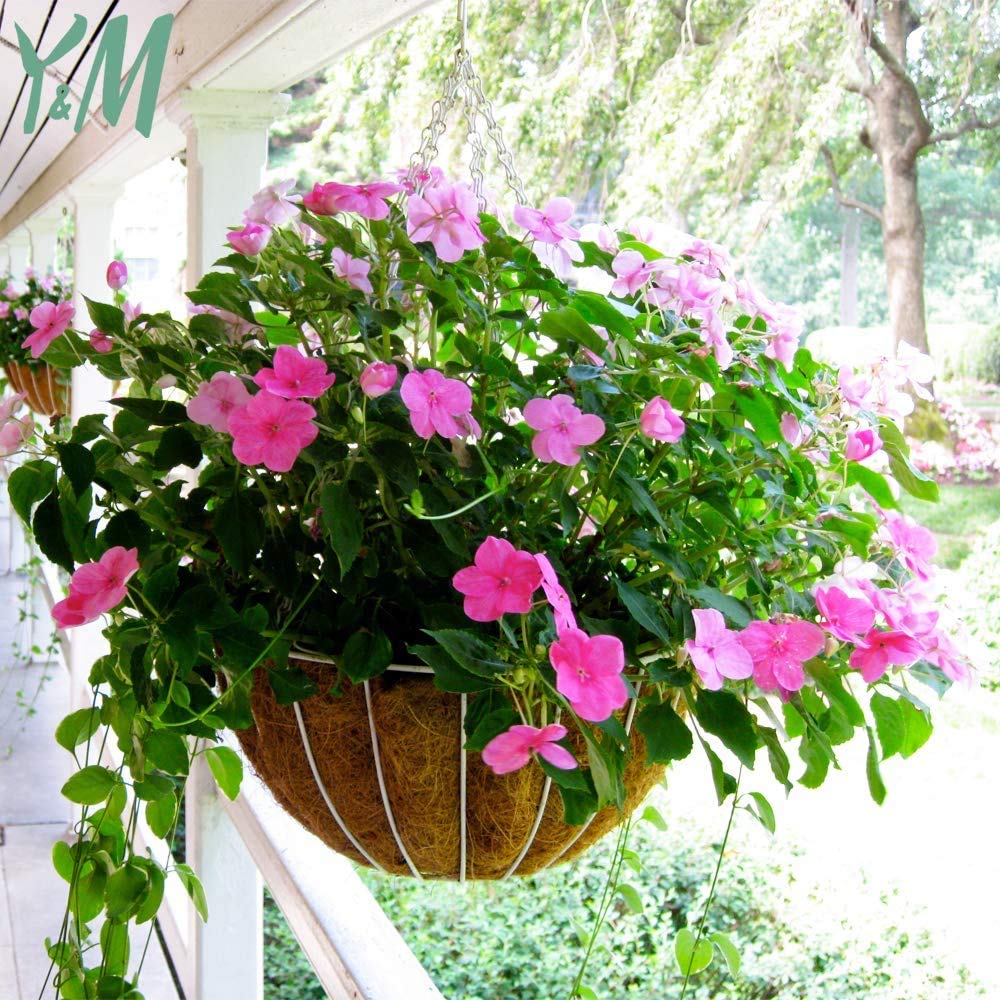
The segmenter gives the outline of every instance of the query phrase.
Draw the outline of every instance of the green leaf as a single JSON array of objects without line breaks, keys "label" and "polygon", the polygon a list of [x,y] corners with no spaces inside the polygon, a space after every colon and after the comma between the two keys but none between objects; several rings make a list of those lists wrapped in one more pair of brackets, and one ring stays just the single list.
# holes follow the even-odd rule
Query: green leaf
[{"label": "green leaf", "polygon": [[152,919],[158,911],[164,895],[165,877],[161,868],[153,862],[149,862],[146,868],[149,884],[148,890],[143,900],[134,915],[135,922],[140,925]]},{"label": "green leaf", "polygon": [[186,427],[170,426],[162,433],[152,460],[154,469],[166,471],[181,465],[193,468],[198,466],[202,458],[202,449],[192,433]]},{"label": "green leaf", "polygon": [[352,498],[346,484],[329,483],[321,490],[320,501],[322,512],[322,521],[326,534],[337,557],[342,575],[346,575],[360,551],[363,535],[364,523],[356,504]]},{"label": "green leaf", "polygon": [[735,401],[742,414],[753,428],[761,442],[766,445],[774,444],[782,439],[780,423],[769,396],[757,389],[749,389],[735,392]]},{"label": "green leaf", "polygon": [[757,749],[760,744],[753,718],[740,699],[733,693],[726,691],[711,691],[704,689],[699,692],[696,700],[695,713],[703,728],[720,739],[727,748],[733,752],[745,767],[753,768]]},{"label": "green leaf", "polygon": [[666,701],[660,704],[647,704],[639,713],[636,724],[646,743],[647,764],[663,764],[686,758],[693,748],[693,736],[670,702]]},{"label": "green leaf", "polygon": [[883,804],[886,794],[886,788],[880,772],[880,763],[874,733],[871,727],[866,727],[869,744],[866,762],[866,770],[871,798],[879,805]]},{"label": "green leaf", "polygon": [[768,800],[762,793],[756,792],[750,792],[749,795],[754,801],[756,808],[747,807],[751,814],[755,815],[762,825],[769,833],[774,834],[776,827],[776,822],[773,808]]},{"label": "green leaf", "polygon": [[74,567],[74,560],[64,532],[62,514],[57,491],[52,491],[36,508],[32,522],[32,532],[34,539],[42,553],[49,559],[72,574]]},{"label": "green leaf", "polygon": [[659,831],[664,832],[667,830],[667,823],[659,811],[654,806],[650,805],[644,809],[640,819],[651,824]]},{"label": "green leaf", "polygon": [[463,669],[479,676],[491,678],[510,669],[509,665],[495,658],[495,649],[475,636],[465,631],[449,629],[441,630],[432,630],[424,629],[425,633],[437,641]]},{"label": "green leaf", "polygon": [[830,751],[809,731],[801,739],[799,747],[799,755],[806,764],[806,770],[799,779],[799,783],[808,788],[818,788],[824,781],[827,775],[831,761]]},{"label": "green leaf", "polygon": [[65,840],[58,840],[53,845],[52,856],[53,867],[64,881],[71,883],[75,866],[73,851]]},{"label": "green leaf", "polygon": [[675,956],[681,973],[685,976],[695,975],[708,967],[711,963],[713,956],[713,950],[711,942],[704,939],[698,940],[690,928],[685,927],[678,932],[674,944]]},{"label": "green leaf", "polygon": [[742,602],[707,585],[687,589],[689,596],[696,599],[706,606],[719,611],[735,628],[743,628],[748,625],[752,617],[751,613]]},{"label": "green leaf", "polygon": [[897,426],[886,417],[880,421],[880,432],[889,460],[890,472],[904,490],[916,498],[931,502],[937,502],[940,498],[939,490],[937,482],[913,466],[908,457],[908,448],[905,439]]},{"label": "green leaf", "polygon": [[173,827],[178,809],[178,801],[176,795],[171,794],[160,797],[146,803],[145,811],[146,820],[153,834],[162,839],[167,837]]},{"label": "green leaf", "polygon": [[96,471],[96,464],[93,456],[89,450],[82,445],[66,442],[56,444],[56,450],[59,456],[61,466],[63,471],[70,481],[73,490],[77,497],[81,496],[93,481]]},{"label": "green leaf", "polygon": [[[115,977],[123,976],[127,969],[130,953],[129,924],[109,920],[102,927],[100,933],[100,942],[102,979],[115,981]],[[121,997],[121,989],[116,989],[113,993],[104,992],[105,996]]]},{"label": "green leaf", "polygon": [[69,752],[73,752],[76,746],[88,741],[101,725],[100,712],[97,708],[92,707],[78,710],[65,717],[59,724],[55,733],[56,742]]},{"label": "green leaf", "polygon": [[317,693],[317,687],[314,681],[303,671],[296,667],[290,667],[286,669],[272,669],[268,671],[268,679],[278,703],[282,705],[290,705],[310,697]]},{"label": "green leaf", "polygon": [[177,775],[186,775],[189,770],[189,757],[187,744],[180,735],[166,731],[160,730],[151,733],[146,737],[143,743],[147,759],[156,768],[168,774]]},{"label": "green leaf", "polygon": [[926,714],[908,700],[890,698],[876,691],[871,698],[871,708],[875,719],[878,738],[882,748],[882,759],[888,759],[898,752],[904,757],[909,757],[925,743],[932,733],[932,724]]},{"label": "green leaf", "polygon": [[642,914],[644,907],[640,894],[633,886],[623,883],[619,883],[617,887],[617,894],[623,898],[628,909],[634,914]]},{"label": "green leaf", "polygon": [[898,508],[899,504],[892,492],[886,479],[878,473],[856,462],[847,462],[847,484],[852,485],[857,485],[864,489],[881,507]]},{"label": "green leaf", "polygon": [[32,507],[55,489],[57,472],[55,466],[42,460],[35,460],[24,464],[14,469],[9,475],[8,490],[12,505],[24,524],[29,525],[31,520]]},{"label": "green leaf", "polygon": [[703,749],[709,761],[718,803],[720,806],[728,796],[735,793],[738,787],[735,778],[726,771],[719,756],[703,742]]},{"label": "green leaf", "polygon": [[619,597],[633,619],[643,627],[666,643],[671,644],[673,639],[663,619],[659,607],[651,598],[616,578],[615,585]]},{"label": "green leaf", "polygon": [[84,296],[88,312],[92,321],[96,327],[116,340],[120,341],[124,335],[124,313],[120,308],[106,303],[98,302]]},{"label": "green leaf", "polygon": [[599,356],[607,349],[607,344],[584,318],[574,308],[565,307],[547,311],[542,314],[539,324],[540,333],[560,343],[574,342],[587,348]]},{"label": "green leaf", "polygon": [[415,644],[407,647],[407,651],[434,669],[434,684],[440,690],[453,693],[473,693],[487,690],[490,686],[490,680],[463,669],[441,645],[423,645]]},{"label": "green leaf", "polygon": [[350,636],[343,649],[340,665],[351,680],[356,684],[382,674],[392,661],[393,652],[390,640],[381,630],[370,631],[360,630]]},{"label": "green leaf", "polygon": [[243,493],[236,492],[214,511],[213,532],[221,544],[225,558],[235,572],[241,574],[248,574],[264,541],[264,519],[258,507]]},{"label": "green leaf", "polygon": [[208,921],[208,911],[207,902],[203,887],[199,879],[188,865],[183,863],[177,863],[175,870],[177,874],[194,905],[197,912],[204,921]]},{"label": "green leaf", "polygon": [[208,748],[205,752],[206,759],[219,787],[230,800],[235,800],[238,796],[243,776],[243,765],[239,756],[230,747],[220,746]]},{"label": "green leaf", "polygon": [[[760,737],[767,750],[772,772],[777,780],[785,787],[786,791],[790,791],[792,787],[789,777],[790,769],[790,762],[786,752],[780,741],[776,730],[767,726],[758,725],[757,730]],[[794,717],[801,721],[801,717],[795,713]],[[795,735],[789,732],[789,737]]]},{"label": "green leaf", "polygon": [[186,423],[188,418],[185,406],[173,401],[147,399],[138,397],[115,397],[110,402],[114,405],[133,414],[150,426],[168,426]]},{"label": "green leaf", "polygon": [[727,935],[721,932],[715,932],[709,935],[710,940],[715,944],[726,963],[730,975],[734,978],[739,975],[740,965],[740,958],[738,950]]},{"label": "green leaf", "polygon": [[62,788],[62,794],[72,802],[85,805],[95,805],[104,801],[121,780],[118,774],[104,767],[97,765],[90,765],[73,774]]},{"label": "green leaf", "polygon": [[125,864],[109,877],[105,891],[106,909],[109,919],[127,919],[137,910],[149,885],[149,878],[145,869],[133,864]]}]

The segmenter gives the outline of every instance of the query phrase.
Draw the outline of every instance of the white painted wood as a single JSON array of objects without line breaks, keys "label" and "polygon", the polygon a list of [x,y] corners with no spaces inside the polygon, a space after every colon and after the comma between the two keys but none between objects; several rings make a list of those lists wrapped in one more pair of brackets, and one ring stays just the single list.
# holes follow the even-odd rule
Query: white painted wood
[{"label": "white painted wood", "polygon": [[203,923],[192,909],[190,927],[192,988],[188,1000],[263,1000],[263,894],[260,874],[241,837],[220,801],[221,797],[203,757],[199,757],[192,771],[187,790],[187,859],[202,881],[209,903],[209,920]]},{"label": "white painted wood", "polygon": [[[223,801],[226,809],[331,1000],[431,1000],[442,996],[345,857],[338,856],[298,824],[274,800],[271,794],[245,763],[245,775],[240,797],[234,802]],[[239,751],[234,739],[229,744]]]},{"label": "white painted wood", "polygon": [[25,270],[30,265],[30,235],[23,226],[8,234],[7,241],[11,274],[18,280],[22,278]]},{"label": "white painted wood", "polygon": [[187,285],[192,288],[215,260],[229,252],[225,239],[228,229],[240,227],[243,213],[262,184],[267,158],[267,137],[270,124],[287,106],[290,100],[287,95],[270,93],[203,90],[183,94],[179,121],[187,136],[188,220]]},{"label": "white painted wood", "polygon": [[32,265],[41,277],[48,270],[56,271],[57,236],[62,222],[61,212],[55,211],[34,217],[26,225],[31,241],[31,255]]}]

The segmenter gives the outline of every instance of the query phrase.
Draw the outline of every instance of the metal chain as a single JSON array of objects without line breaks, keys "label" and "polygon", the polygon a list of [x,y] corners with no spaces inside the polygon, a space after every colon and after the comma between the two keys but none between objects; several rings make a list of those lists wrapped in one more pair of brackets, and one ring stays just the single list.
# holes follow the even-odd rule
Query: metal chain
[{"label": "metal chain", "polygon": [[466,0],[458,0],[459,45],[456,51],[454,68],[444,82],[442,94],[432,105],[431,121],[422,131],[420,149],[410,157],[408,180],[418,193],[425,187],[431,165],[438,154],[438,141],[447,128],[446,120],[458,100],[462,102],[467,132],[466,138],[471,150],[470,170],[474,191],[481,207],[485,208],[485,181],[483,169],[486,156],[486,148],[480,128],[480,116],[485,123],[487,136],[494,146],[508,185],[522,205],[526,203],[526,194],[490,102],[485,95],[481,78],[475,68],[467,48],[467,23]]}]

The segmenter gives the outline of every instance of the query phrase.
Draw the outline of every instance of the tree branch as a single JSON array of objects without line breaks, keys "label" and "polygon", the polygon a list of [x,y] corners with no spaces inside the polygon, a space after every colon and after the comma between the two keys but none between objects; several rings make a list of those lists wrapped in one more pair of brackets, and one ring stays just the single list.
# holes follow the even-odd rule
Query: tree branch
[{"label": "tree branch", "polygon": [[900,84],[913,118],[913,130],[905,141],[900,157],[904,162],[912,164],[920,150],[928,144],[932,131],[932,127],[926,115],[920,95],[909,73],[884,42],[872,31],[869,45],[882,62],[886,69]]},{"label": "tree branch", "polygon": [[932,133],[926,141],[926,145],[949,141],[969,132],[978,130],[987,131],[1000,127],[1000,116],[983,122],[973,110],[970,118],[956,128]]},{"label": "tree branch", "polygon": [[832,191],[838,204],[846,208],[852,208],[863,212],[882,224],[883,220],[882,213],[877,207],[845,195],[841,187],[840,176],[837,171],[832,151],[827,144],[820,145],[820,151],[825,161],[831,182]]},{"label": "tree branch", "polygon": [[682,29],[682,33],[688,33],[692,41],[696,45],[705,46],[713,43],[713,39],[693,26],[691,22],[689,5],[685,4],[673,4],[669,9],[671,14],[681,23]]}]

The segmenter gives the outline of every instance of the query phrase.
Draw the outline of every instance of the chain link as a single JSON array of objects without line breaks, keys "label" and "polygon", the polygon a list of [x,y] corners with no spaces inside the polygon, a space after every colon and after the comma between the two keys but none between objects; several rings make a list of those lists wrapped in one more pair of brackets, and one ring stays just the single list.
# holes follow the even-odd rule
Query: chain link
[{"label": "chain link", "polygon": [[460,43],[456,52],[454,68],[444,82],[441,95],[432,106],[431,120],[422,132],[420,148],[410,159],[408,181],[419,193],[425,187],[431,165],[439,153],[438,142],[447,127],[447,119],[458,100],[462,103],[466,126],[466,140],[471,149],[470,170],[474,191],[481,207],[486,208],[484,167],[487,151],[480,125],[480,117],[485,123],[486,135],[495,149],[508,185],[521,204],[526,204],[526,195],[510,151],[505,142],[492,105],[485,95],[481,78],[475,68],[465,43],[465,2],[460,0],[459,12]]}]

